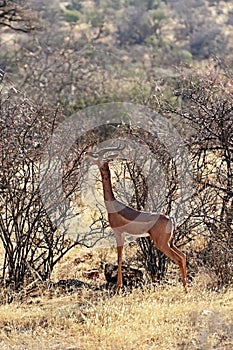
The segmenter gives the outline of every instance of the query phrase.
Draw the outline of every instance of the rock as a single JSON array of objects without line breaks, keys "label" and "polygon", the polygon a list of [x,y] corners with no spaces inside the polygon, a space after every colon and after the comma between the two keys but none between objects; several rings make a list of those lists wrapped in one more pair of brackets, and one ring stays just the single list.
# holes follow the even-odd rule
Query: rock
[{"label": "rock", "polygon": [[99,271],[96,269],[91,269],[93,270],[83,271],[82,275],[87,278],[91,279],[95,279],[99,277]]},{"label": "rock", "polygon": [[[123,285],[128,286],[135,286],[139,285],[143,283],[143,275],[142,271],[139,270],[134,268],[123,266],[122,267],[122,273]],[[118,266],[116,265],[110,264],[106,264],[105,267],[105,272],[104,270],[106,280],[108,284],[116,284],[117,282],[117,274]]]}]

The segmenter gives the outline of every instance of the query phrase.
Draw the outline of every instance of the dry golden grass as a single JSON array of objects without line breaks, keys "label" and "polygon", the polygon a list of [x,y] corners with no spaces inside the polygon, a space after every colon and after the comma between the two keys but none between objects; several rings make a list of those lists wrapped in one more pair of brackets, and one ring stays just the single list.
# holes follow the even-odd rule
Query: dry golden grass
[{"label": "dry golden grass", "polygon": [[[64,292],[42,289],[24,298],[23,300],[0,306],[0,349],[35,350],[51,349],[72,350],[89,350],[93,349],[104,350],[138,349],[143,350],[156,349],[163,350],[185,349],[189,350],[196,349],[210,350],[215,349],[233,349],[233,291],[229,290],[224,293],[210,292],[206,286],[206,280],[208,276],[201,272],[191,286],[187,295],[183,293],[181,283],[177,283],[178,277],[172,284],[154,289],[147,288],[125,292],[120,295],[115,295],[103,290],[93,291],[84,288],[71,294]],[[69,257],[65,257],[54,273],[53,279],[68,278],[82,276],[82,271],[95,266],[99,261],[112,260],[113,251],[108,253],[99,251],[92,251],[93,255],[75,266],[75,258],[85,256],[87,251],[78,249],[72,252]],[[102,284],[103,275],[99,277],[95,284]]]},{"label": "dry golden grass", "polygon": [[197,286],[192,287],[188,295],[183,294],[180,286],[166,288],[161,287],[154,291],[135,290],[129,294],[110,297],[99,292],[92,292],[92,296],[85,290],[71,295],[55,296],[51,299],[45,295],[21,304],[17,303],[1,306],[0,319],[0,341],[1,349],[78,349],[89,350],[94,348],[99,349],[140,349],[144,350],[151,349],[232,349],[233,343],[233,291],[222,294],[200,290]]}]

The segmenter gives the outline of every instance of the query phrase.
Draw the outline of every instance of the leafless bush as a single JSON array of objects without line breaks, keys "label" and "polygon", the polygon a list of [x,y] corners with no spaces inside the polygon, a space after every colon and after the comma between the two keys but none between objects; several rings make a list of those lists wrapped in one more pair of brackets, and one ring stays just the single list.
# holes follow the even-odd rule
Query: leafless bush
[{"label": "leafless bush", "polygon": [[209,62],[209,67],[206,71],[184,77],[181,80],[176,93],[182,100],[181,108],[172,109],[175,114],[192,125],[194,131],[189,134],[189,146],[193,156],[194,174],[195,185],[197,190],[194,202],[193,212],[190,218],[190,223],[194,221],[199,222],[195,229],[200,231],[200,235],[205,235],[207,244],[202,253],[203,260],[208,268],[216,273],[219,286],[232,283],[232,276],[233,256],[232,252],[233,234],[232,218],[233,212],[233,194],[232,190],[233,172],[232,164],[233,144],[233,132],[232,77],[229,70],[218,64]]},{"label": "leafless bush", "polygon": [[[40,163],[44,148],[57,123],[58,111],[50,111],[34,105],[18,96],[17,96],[14,89],[7,90],[3,89],[0,98],[0,175],[0,237],[4,251],[4,257],[2,273],[2,283],[6,286],[17,289],[24,284],[36,279],[45,280],[50,276],[54,266],[66,252],[70,250],[77,242],[68,238],[65,223],[62,231],[57,230],[56,221],[51,219],[51,212],[55,209],[53,200],[50,206],[46,206],[42,197],[41,187],[52,160],[48,161],[48,167],[44,169],[44,177],[40,178]],[[69,213],[69,199],[78,187],[79,177],[75,179],[72,175],[79,165],[83,147],[76,145],[76,163],[71,161],[64,164],[64,171],[62,179],[64,185],[67,202],[65,204],[62,198],[56,197],[57,221],[61,223],[66,219],[74,215]],[[43,188],[43,198],[54,197],[57,189],[56,185],[50,187],[48,182]]]}]

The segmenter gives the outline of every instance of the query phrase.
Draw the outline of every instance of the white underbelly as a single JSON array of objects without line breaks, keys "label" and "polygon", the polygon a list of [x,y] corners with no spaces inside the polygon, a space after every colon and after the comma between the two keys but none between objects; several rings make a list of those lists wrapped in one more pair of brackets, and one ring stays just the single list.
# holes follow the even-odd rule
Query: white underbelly
[{"label": "white underbelly", "polygon": [[149,233],[145,232],[146,233],[130,233],[126,232],[127,234],[137,237],[146,237],[150,236]]},{"label": "white underbelly", "polygon": [[149,233],[148,233],[153,226],[154,226],[154,221],[145,223],[141,222],[131,221],[133,222],[130,222],[121,226],[116,227],[116,230],[122,233],[126,233],[134,236],[143,237],[149,236]]}]

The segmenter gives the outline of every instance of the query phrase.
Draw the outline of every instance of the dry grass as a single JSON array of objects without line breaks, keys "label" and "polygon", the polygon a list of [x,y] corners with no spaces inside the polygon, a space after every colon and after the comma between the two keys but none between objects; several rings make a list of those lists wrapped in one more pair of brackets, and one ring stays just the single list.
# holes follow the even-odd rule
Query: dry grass
[{"label": "dry grass", "polygon": [[189,295],[182,294],[180,286],[179,287],[159,288],[155,291],[148,291],[135,290],[130,294],[110,297],[97,292],[90,293],[84,290],[71,295],[55,296],[51,299],[47,296],[42,296],[21,304],[17,303],[1,306],[0,321],[0,341],[1,349],[81,349],[85,350],[94,349],[145,349],[231,349],[233,345],[233,292],[229,291],[224,294],[210,293],[200,290],[197,285],[190,289]]},{"label": "dry grass", "polygon": [[[149,288],[135,290],[121,295],[111,295],[106,291],[92,291],[85,289],[70,294],[42,289],[33,295],[28,296],[23,300],[0,306],[0,349],[35,350],[51,349],[72,350],[86,350],[95,349],[102,350],[138,349],[142,350],[157,349],[161,350],[178,349],[205,349],[233,349],[233,291],[229,289],[226,293],[209,292],[205,284],[206,276],[202,273],[193,283],[187,295],[183,294],[181,284],[158,287],[154,290]],[[100,260],[104,261],[110,255],[100,251],[92,251],[93,255],[75,266],[76,256],[85,257],[85,250],[74,250],[70,256],[65,258],[55,272],[53,278],[57,280],[66,276],[70,278],[75,273],[78,278],[78,270],[81,277],[82,271],[95,266]],[[95,283],[102,284],[102,274]]]}]

